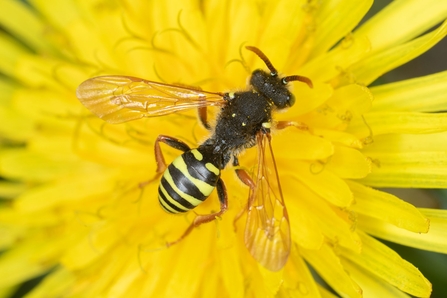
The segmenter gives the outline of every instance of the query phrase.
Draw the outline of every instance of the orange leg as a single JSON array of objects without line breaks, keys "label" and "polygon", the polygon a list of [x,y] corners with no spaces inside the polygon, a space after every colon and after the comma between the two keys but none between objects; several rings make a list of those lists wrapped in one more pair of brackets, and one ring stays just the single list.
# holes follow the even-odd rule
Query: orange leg
[{"label": "orange leg", "polygon": [[201,106],[203,107],[199,107],[198,110],[199,119],[203,126],[208,130],[212,129],[211,128],[208,122],[207,117],[207,106]]},{"label": "orange leg", "polygon": [[155,156],[157,167],[155,176],[151,179],[140,183],[139,186],[140,188],[144,188],[144,187],[160,177],[166,169],[167,167],[160,145],[160,142],[164,143],[173,148],[180,150],[184,152],[191,150],[187,144],[180,140],[176,138],[164,135],[159,135],[156,140],[154,146]]},{"label": "orange leg", "polygon": [[[256,186],[256,184],[250,176],[245,170],[241,169],[236,169],[236,174],[241,181],[242,182],[250,188],[250,192],[251,194],[254,190]],[[236,224],[237,222],[247,210],[248,206],[248,203],[236,216],[233,221],[234,230],[236,231]],[[237,167],[239,166],[239,162],[236,156],[234,156],[233,159],[233,166]]]},{"label": "orange leg", "polygon": [[[241,169],[236,169],[235,171],[239,179],[246,185],[253,189],[255,188],[255,183],[251,178],[250,176],[245,170]],[[237,157],[235,155],[233,158],[233,166],[235,167],[239,167],[239,162]]]},{"label": "orange leg", "polygon": [[219,217],[224,213],[225,213],[228,207],[228,200],[226,188],[224,183],[222,179],[219,179],[216,186],[220,203],[220,211],[214,213],[203,215],[197,215],[190,226],[186,230],[181,237],[174,241],[166,243],[166,246],[169,247],[179,242],[183,239],[189,234],[190,234],[193,229],[201,225],[212,221]]},{"label": "orange leg", "polygon": [[159,135],[156,140],[154,148],[155,152],[155,156],[157,164],[157,168],[156,172],[159,173],[163,173],[165,170],[167,166],[163,155],[160,146],[160,142],[162,142],[168,145],[173,148],[180,150],[184,152],[191,150],[191,149],[187,144],[180,140],[176,138],[164,135]]},{"label": "orange leg", "polygon": [[275,126],[276,129],[283,129],[289,127],[295,127],[302,130],[309,130],[309,128],[306,124],[298,122],[292,121],[278,121]]}]

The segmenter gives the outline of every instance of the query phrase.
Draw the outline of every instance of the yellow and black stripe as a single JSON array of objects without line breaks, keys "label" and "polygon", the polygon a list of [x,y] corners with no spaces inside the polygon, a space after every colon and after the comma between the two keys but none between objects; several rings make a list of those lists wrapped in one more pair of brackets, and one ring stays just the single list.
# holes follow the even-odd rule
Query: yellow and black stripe
[{"label": "yellow and black stripe", "polygon": [[220,169],[211,162],[204,159],[204,154],[198,149],[193,149],[186,152],[174,160],[168,167],[162,177],[159,188],[159,201],[162,208],[169,213],[179,213],[186,212],[194,208],[205,200],[211,193],[214,189],[220,176]]}]

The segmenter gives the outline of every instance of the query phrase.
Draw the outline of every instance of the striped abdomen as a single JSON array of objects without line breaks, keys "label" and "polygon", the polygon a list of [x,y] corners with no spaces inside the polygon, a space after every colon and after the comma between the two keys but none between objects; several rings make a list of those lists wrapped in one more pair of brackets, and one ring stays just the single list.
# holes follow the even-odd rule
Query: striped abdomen
[{"label": "striped abdomen", "polygon": [[166,212],[173,213],[180,213],[188,211],[194,208],[205,200],[213,191],[220,176],[220,169],[212,163],[206,155],[198,149],[193,149],[184,153],[173,161],[168,167],[162,176],[159,188],[159,201],[161,206]]}]

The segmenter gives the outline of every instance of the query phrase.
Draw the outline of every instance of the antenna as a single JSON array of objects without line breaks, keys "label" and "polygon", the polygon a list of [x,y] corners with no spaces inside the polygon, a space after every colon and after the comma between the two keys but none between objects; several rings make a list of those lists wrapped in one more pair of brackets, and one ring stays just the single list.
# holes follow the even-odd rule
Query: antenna
[{"label": "antenna", "polygon": [[259,49],[253,46],[246,46],[245,48],[255,53],[258,57],[262,59],[270,71],[272,76],[277,76],[278,74],[277,70],[274,67],[270,61],[264,53]]}]

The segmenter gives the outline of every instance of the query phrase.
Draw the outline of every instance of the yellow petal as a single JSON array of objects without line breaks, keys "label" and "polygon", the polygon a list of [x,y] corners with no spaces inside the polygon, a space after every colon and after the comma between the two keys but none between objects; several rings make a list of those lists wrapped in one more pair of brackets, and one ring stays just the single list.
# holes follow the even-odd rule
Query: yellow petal
[{"label": "yellow petal", "polygon": [[[9,79],[4,78],[0,78],[0,91],[2,95],[1,97],[0,95],[0,103],[5,107],[10,105],[11,99],[11,98],[16,90],[20,88],[16,83]],[[1,41],[1,36],[0,39]]]},{"label": "yellow petal", "polygon": [[47,51],[51,48],[49,43],[46,42],[44,38],[41,37],[47,28],[47,24],[43,23],[30,8],[30,7],[19,1],[3,0],[0,3],[2,9],[0,12],[0,22],[4,28],[12,34],[21,39],[27,45],[38,51]]},{"label": "yellow petal", "polygon": [[52,207],[65,202],[65,203],[82,199],[86,197],[95,197],[110,193],[114,188],[114,183],[117,174],[107,173],[103,171],[90,176],[82,176],[76,175],[73,177],[65,177],[39,187],[34,188],[20,196],[15,202],[15,206],[24,212],[30,212]]},{"label": "yellow petal", "polygon": [[333,95],[322,105],[315,110],[307,114],[300,117],[300,121],[305,123],[311,127],[318,127],[331,128],[340,130],[344,130],[351,120],[353,116],[358,116],[363,114],[370,109],[372,101],[372,96],[370,92],[366,87],[354,84],[350,84],[334,90]]},{"label": "yellow petal", "polygon": [[447,94],[447,71],[443,71],[438,73],[408,80],[376,86],[370,89],[374,97],[374,103],[372,109],[373,112],[386,111],[399,111],[422,112],[436,112],[445,110],[446,104],[445,94]]},{"label": "yellow petal", "polygon": [[[308,249],[319,249],[324,242],[325,237],[323,233],[324,227],[319,225],[318,221],[314,221],[314,215],[323,211],[314,210],[318,208],[312,206],[308,206],[307,200],[312,200],[314,194],[310,193],[307,189],[302,187],[295,189],[289,189],[289,186],[285,190],[285,202],[288,209],[289,219],[291,230],[291,236],[294,242],[299,243],[301,247]],[[290,185],[291,179],[285,176],[283,181],[284,185]],[[294,191],[300,191],[300,196],[305,200],[302,200],[292,195]],[[325,211],[330,212],[328,208],[320,207]]]},{"label": "yellow petal", "polygon": [[77,43],[70,45],[75,48],[73,49],[77,54],[78,58],[82,61],[86,61],[94,65],[98,64],[97,57],[101,57],[101,62],[113,69],[118,69],[120,68],[116,65],[118,61],[114,61],[110,53],[104,43],[102,43],[103,39],[102,40],[103,36],[99,36],[95,34],[96,32],[91,30],[86,23],[83,23],[78,20],[76,22],[70,23],[67,34],[69,34],[69,40],[73,40]]},{"label": "yellow petal", "polygon": [[[200,287],[196,293],[200,293],[204,297],[213,297],[217,293],[221,293],[228,297],[238,297],[236,291],[234,292],[224,287],[220,278],[221,277],[219,267],[211,267],[206,269],[208,274],[202,278],[209,279],[209,282],[200,284]],[[200,294],[195,294],[198,295]],[[140,295],[143,296],[145,295]]]},{"label": "yellow petal", "polygon": [[363,147],[362,143],[358,138],[351,134],[342,131],[319,128],[313,128],[312,130],[314,134],[314,135],[323,137],[324,138],[336,144],[340,144],[349,147],[359,149]]},{"label": "yellow petal", "polygon": [[[4,232],[2,236],[4,237],[0,243],[7,246],[9,244],[13,243],[22,237],[23,237],[23,233],[27,233],[29,228],[45,228],[49,226],[56,226],[60,225],[61,219],[66,216],[70,217],[73,215],[64,213],[56,214],[52,210],[48,210],[35,212],[23,213],[12,207],[11,209],[2,210],[0,216],[2,223],[7,225],[16,227]],[[13,238],[15,241],[10,242]],[[20,217],[25,217],[23,219]]]},{"label": "yellow petal", "polygon": [[[131,249],[123,243],[121,243],[109,250],[109,252],[123,256],[123,259],[120,258],[114,262],[110,262],[107,258],[101,257],[95,264],[96,268],[96,272],[88,271],[87,270],[78,275],[78,287],[72,289],[74,292],[70,294],[74,296],[80,293],[83,295],[91,297],[96,297],[102,295],[119,297],[130,292],[133,287],[135,287],[139,290],[143,287],[139,284],[135,282],[142,277],[145,277],[144,273],[138,264],[138,260],[135,257],[135,251]],[[102,276],[100,281],[96,280],[99,273]],[[83,286],[82,284],[88,284],[88,286]]]},{"label": "yellow petal", "polygon": [[[243,262],[251,260],[254,267],[256,267],[256,262],[245,247],[242,233],[235,235],[234,230],[235,229],[234,222],[235,215],[234,217],[230,210],[222,219],[222,221],[217,221],[217,235],[213,240],[217,252],[214,257],[216,260],[214,267],[217,269],[216,276],[221,276],[217,283],[226,290],[227,297],[234,297],[236,298],[242,296],[245,290],[245,273],[242,267],[234,265],[242,261]],[[243,231],[245,222],[240,218],[241,224],[238,228],[238,230]],[[232,224],[226,224],[227,219]],[[232,206],[236,205],[233,201]],[[212,288],[207,291],[211,292]],[[235,208],[233,209],[237,210],[240,208]],[[241,235],[241,239],[237,237]]]},{"label": "yellow petal", "polygon": [[365,216],[359,217],[359,228],[371,235],[403,245],[436,252],[447,253],[447,235],[445,232],[447,229],[447,210],[419,209],[423,215],[427,217],[430,221],[430,228],[428,233],[416,233],[401,229],[393,225]]},{"label": "yellow petal", "polygon": [[[445,148],[447,148],[447,132],[438,132],[440,133],[424,134],[386,134],[377,136],[373,136],[374,142],[360,150],[367,156],[372,154],[395,153],[404,152],[408,153],[429,152],[445,152]],[[377,166],[381,166],[378,163]]]},{"label": "yellow petal", "polygon": [[62,250],[71,245],[76,238],[75,234],[61,234],[60,231],[54,230],[53,235],[55,239],[48,241],[48,233],[51,231],[39,231],[35,233],[28,234],[26,238],[22,239],[21,245],[15,247],[3,253],[0,263],[0,271],[9,273],[3,275],[0,284],[1,287],[6,287],[20,283],[26,280],[44,273],[51,269],[57,262]]},{"label": "yellow petal", "polygon": [[280,132],[274,136],[273,143],[276,152],[276,156],[286,156],[293,159],[308,160],[325,159],[332,155],[334,150],[332,143],[329,141],[309,134],[296,132],[295,128],[292,127]]},{"label": "yellow petal", "polygon": [[4,181],[0,181],[0,197],[3,199],[12,199],[16,197],[21,193],[27,190],[27,186],[25,184],[17,182]]},{"label": "yellow petal", "polygon": [[28,229],[25,224],[24,226],[19,226],[18,224],[14,224],[18,221],[17,213],[11,208],[2,208],[0,211],[0,217],[2,226],[7,226],[10,228],[6,229],[2,228],[2,232],[0,236],[0,249],[4,251],[14,246],[18,240],[28,233]]},{"label": "yellow petal", "polygon": [[335,295],[328,289],[326,287],[319,284],[318,283],[318,287],[320,294],[322,298],[339,298],[339,296],[337,295]]},{"label": "yellow petal", "polygon": [[[191,238],[185,240],[181,248],[182,254],[186,253],[187,257],[178,258],[174,264],[173,264],[171,259],[163,265],[171,267],[167,269],[169,278],[166,278],[164,283],[158,283],[159,289],[162,296],[169,297],[196,297],[197,295],[196,290],[199,285],[196,281],[205,279],[207,274],[205,269],[191,270],[191,268],[197,268],[198,264],[201,264],[201,268],[206,268],[206,262],[209,258],[210,250],[210,242],[214,240],[212,238],[205,238],[209,241],[203,241],[200,237],[200,233],[193,233],[187,237]],[[197,249],[197,243],[201,241],[201,250]],[[208,237],[212,236],[208,234]]]},{"label": "yellow petal", "polygon": [[[380,76],[385,73],[415,58],[428,50],[446,36],[447,32],[447,20],[439,28],[416,39],[400,45],[385,50],[380,52],[377,52],[353,65],[350,71],[355,75],[356,82],[368,85]],[[388,30],[388,32],[395,30]]]},{"label": "yellow petal", "polygon": [[[339,216],[337,209],[333,208],[307,187],[301,183],[296,181],[291,181],[283,176],[284,181],[290,181],[286,184],[288,189],[283,188],[286,204],[290,211],[290,220],[293,239],[299,244],[303,243],[302,247],[315,249],[321,247],[323,239],[322,235],[334,242],[347,247],[354,251],[360,251],[361,247],[361,243],[357,235],[353,230],[354,223]],[[313,219],[314,223],[308,226],[298,226],[305,223]],[[295,218],[295,213],[298,216]],[[301,231],[303,234],[299,234]]]},{"label": "yellow petal", "polygon": [[293,92],[296,98],[295,105],[291,108],[285,113],[278,114],[274,119],[281,120],[294,120],[299,116],[309,112],[313,110],[319,106],[327,100],[333,93],[332,87],[328,84],[324,84],[314,80],[312,89],[305,84],[294,85]]},{"label": "yellow petal", "polygon": [[[76,87],[85,77],[85,72],[79,69],[77,65],[53,58],[42,59],[31,55],[22,55],[15,66],[13,75],[30,88],[25,90],[34,95],[37,93],[43,93],[48,92],[54,96],[55,93],[59,95],[60,104],[69,102],[73,105],[78,103],[74,95],[74,91]],[[40,100],[46,100],[43,96]]]},{"label": "yellow petal", "polygon": [[66,29],[67,25],[71,22],[78,16],[79,12],[76,8],[75,4],[71,2],[63,1],[52,1],[32,0],[33,7],[37,9],[47,19],[51,20],[54,25],[62,29]]},{"label": "yellow petal", "polygon": [[[93,121],[88,121],[87,124],[82,126],[78,137],[75,141],[76,152],[85,158],[96,162],[114,166],[122,165],[123,166],[145,167],[149,169],[154,169],[155,158],[148,151],[144,152],[141,148],[139,144],[128,135],[122,138],[119,137],[127,134],[124,127],[115,127],[105,126],[96,119]],[[177,151],[166,151],[170,154],[166,154],[165,157],[173,158],[179,155]],[[124,146],[121,144],[128,142],[130,146]],[[126,158],[115,158],[118,156],[126,156]]]},{"label": "yellow petal", "polygon": [[117,260],[114,262],[105,262],[101,269],[103,272],[101,282],[92,282],[96,280],[96,274],[92,275],[90,285],[82,292],[87,296],[94,297],[103,294],[110,297],[114,296],[115,297],[126,296],[131,288],[136,285],[136,283],[142,274],[137,258],[135,258],[135,251],[130,250],[125,245],[120,245],[114,249],[114,253],[123,256],[123,259]]},{"label": "yellow petal", "polygon": [[[262,48],[266,48],[267,52],[275,51],[274,43],[282,43],[287,49],[291,49],[291,44],[298,38],[300,38],[303,33],[300,27],[303,26],[302,21],[306,11],[303,8],[303,4],[295,1],[287,1],[274,3],[266,1],[268,2],[259,3],[259,7],[263,13],[269,12],[267,18],[265,14],[255,13],[260,15],[259,21],[263,23],[262,28],[262,32],[260,39]],[[290,19],[290,23],[276,21],[285,15],[291,13],[298,18],[296,19]],[[274,61],[278,60],[279,65],[283,65],[287,63],[287,59],[288,55],[284,55],[284,57],[275,57]],[[238,19],[241,21],[240,26],[246,26],[246,20]],[[234,11],[237,11],[236,6]]]},{"label": "yellow petal", "polygon": [[382,135],[374,137],[374,143],[364,148],[362,152],[373,161],[373,171],[365,178],[360,181],[370,185],[381,186],[410,187],[433,188],[444,188],[446,184],[445,173],[447,168],[442,164],[446,162],[447,154],[444,148],[447,148],[447,132],[440,133],[413,135],[396,135],[392,134]]},{"label": "yellow petal", "polygon": [[[341,178],[331,172],[324,169],[325,165],[319,162],[309,163],[294,161],[286,162],[281,163],[281,173],[291,173],[311,189],[317,194],[332,204],[342,207],[346,207],[350,205],[353,199],[352,194],[349,188]],[[324,189],[321,185],[325,185]]]},{"label": "yellow petal", "polygon": [[[68,132],[72,131],[77,123],[71,119],[72,115],[79,115],[80,105],[72,95],[73,94],[61,93],[55,91],[28,89],[22,89],[15,92],[11,103],[17,111],[21,113],[23,118],[25,118],[36,121],[36,120],[40,120],[42,126],[45,122],[48,126],[53,126],[53,130]],[[61,100],[62,97],[65,100]]]},{"label": "yellow petal", "polygon": [[341,249],[343,256],[360,266],[380,277],[401,290],[417,297],[429,297],[432,289],[430,283],[415,266],[401,258],[398,254],[381,242],[361,232],[358,232],[361,238],[362,244],[362,252],[359,254],[353,253],[349,250]]},{"label": "yellow petal", "polygon": [[284,270],[285,270],[283,278],[283,284],[280,289],[278,297],[313,297],[317,298],[320,297],[317,285],[314,278],[307,265],[299,254],[296,249],[292,248],[290,258]]},{"label": "yellow petal", "polygon": [[69,173],[79,167],[79,164],[73,161],[69,162],[66,161],[48,158],[24,149],[17,150],[5,150],[0,153],[0,171],[3,176],[14,179],[22,179],[26,180],[29,179],[40,182],[50,180]]},{"label": "yellow petal", "polygon": [[378,13],[362,25],[355,33],[355,35],[363,36],[367,36],[370,40],[374,50],[381,50],[406,41],[418,36],[444,20],[447,15],[447,3],[434,0],[426,1],[410,0],[401,0],[392,2]]},{"label": "yellow petal", "polygon": [[[112,233],[117,231],[114,226],[109,225],[105,225],[97,228],[94,226],[88,237],[85,237],[80,240],[74,245],[68,249],[62,257],[60,261],[63,266],[71,270],[81,269],[89,265],[94,263],[94,261],[101,261],[102,254],[97,252],[105,251],[110,248],[116,239],[112,239],[108,238],[108,242],[107,244],[104,236],[107,232]],[[96,229],[100,229],[97,232]],[[80,255],[83,258],[79,258]],[[110,230],[115,229],[112,231]]]},{"label": "yellow petal", "polygon": [[342,258],[341,262],[352,278],[361,288],[363,292],[363,297],[393,297],[410,298],[410,296],[401,291],[389,283],[385,280],[378,278],[368,270],[365,269],[346,259]]},{"label": "yellow petal", "polygon": [[300,252],[307,262],[309,262],[318,273],[338,294],[344,297],[362,297],[362,290],[351,278],[345,270],[344,270],[339,258],[328,245],[323,245],[321,249],[316,251],[311,251],[300,248]]},{"label": "yellow petal", "polygon": [[263,267],[260,267],[259,270],[264,281],[264,285],[267,291],[267,296],[271,296],[272,297],[276,296],[284,281],[283,278],[283,274],[282,270],[274,272],[267,269]]},{"label": "yellow petal", "polygon": [[336,174],[341,178],[350,179],[355,179],[362,178],[369,174],[371,170],[370,160],[365,157],[360,151],[346,147],[342,146],[335,146],[335,151],[328,161],[326,165],[326,169]]},{"label": "yellow petal", "polygon": [[32,292],[28,293],[27,296],[31,298],[38,298],[47,296],[54,297],[60,297],[70,292],[71,288],[76,281],[76,275],[64,268],[58,267],[50,274],[34,288]]},{"label": "yellow petal", "polygon": [[[341,45],[331,51],[312,60],[305,64],[300,70],[300,75],[306,76],[317,81],[326,82],[338,76],[342,72],[350,67],[354,63],[365,56],[370,51],[371,47],[369,40],[365,37],[356,38],[355,36],[349,36],[344,40],[342,41]],[[334,87],[339,85],[338,81],[333,83]],[[349,83],[352,83],[349,77]],[[322,68],[326,71],[321,71]],[[343,73],[344,76],[347,73]]]},{"label": "yellow petal", "polygon": [[429,228],[429,220],[420,213],[416,207],[390,194],[373,189],[352,181],[346,181],[354,195],[355,202],[351,207],[353,211],[390,223],[399,227],[413,232],[426,233]]},{"label": "yellow petal", "polygon": [[[347,1],[328,1],[322,2],[318,8],[315,18],[315,28],[313,45],[313,49],[309,58],[317,57],[325,53],[341,39],[348,35],[370,8],[373,2],[370,0],[361,2],[353,0]],[[343,14],[346,17],[340,18]]]},{"label": "yellow petal", "polygon": [[447,152],[403,152],[401,153],[381,153],[367,154],[375,164],[380,166],[373,167],[372,173],[359,181],[364,184],[377,187],[431,188],[447,188]]},{"label": "yellow petal", "polygon": [[436,132],[447,131],[447,113],[435,113],[437,114],[402,112],[377,112],[363,115],[365,120],[357,118],[354,122],[353,120],[347,131],[359,137],[359,138],[369,136],[371,128],[373,133],[373,137],[382,134],[390,134],[394,133],[399,134],[427,134]]},{"label": "yellow petal", "polygon": [[8,123],[8,125],[0,125],[0,132],[3,137],[18,142],[23,141],[31,137],[34,131],[34,121],[31,119],[23,116],[22,114],[11,108],[7,108],[4,106],[0,106],[0,123]]},{"label": "yellow petal", "polygon": [[21,58],[29,52],[24,46],[20,44],[9,36],[4,33],[0,32],[0,69],[2,72],[10,77],[14,78],[19,58]]},{"label": "yellow petal", "polygon": [[327,104],[337,111],[338,113],[342,114],[345,110],[349,110],[353,115],[361,115],[369,111],[372,105],[373,97],[369,89],[363,86],[356,84],[350,84],[336,89],[332,97],[328,100]]},{"label": "yellow petal", "polygon": [[[131,293],[127,293],[136,297],[151,297],[160,295],[162,296],[169,297],[166,292],[170,290],[165,287],[161,286],[160,281],[162,280],[168,282],[171,280],[172,273],[178,272],[179,268],[176,267],[176,263],[172,264],[172,259],[176,256],[175,252],[179,252],[177,247],[174,246],[169,249],[163,248],[157,250],[145,252],[139,252],[135,251],[135,253],[140,253],[140,260],[141,266],[138,270],[144,270],[147,272],[158,272],[155,280],[153,276],[145,274],[141,276],[133,286],[128,289]],[[193,287],[198,286],[193,283]],[[194,237],[194,234],[189,235]]]}]

